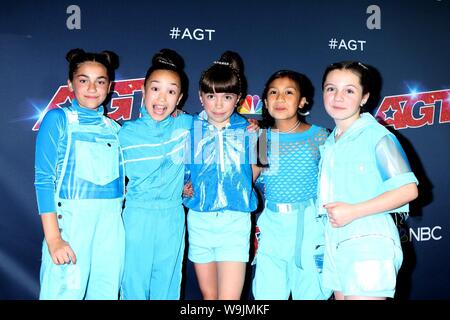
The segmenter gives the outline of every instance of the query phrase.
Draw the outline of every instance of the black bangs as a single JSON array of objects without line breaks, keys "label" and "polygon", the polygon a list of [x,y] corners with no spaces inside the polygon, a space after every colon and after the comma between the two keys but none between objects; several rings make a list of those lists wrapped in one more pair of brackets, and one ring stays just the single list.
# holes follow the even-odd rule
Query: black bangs
[{"label": "black bangs", "polygon": [[234,71],[228,66],[216,65],[208,69],[202,76],[200,80],[199,87],[200,91],[206,93],[234,93],[240,95],[242,90],[240,81],[238,73]]}]

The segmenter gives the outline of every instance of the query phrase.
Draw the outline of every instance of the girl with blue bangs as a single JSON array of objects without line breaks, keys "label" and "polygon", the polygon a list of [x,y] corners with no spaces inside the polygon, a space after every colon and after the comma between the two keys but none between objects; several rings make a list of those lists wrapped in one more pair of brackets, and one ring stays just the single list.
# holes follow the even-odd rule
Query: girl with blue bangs
[{"label": "girl with blue bangs", "polygon": [[410,211],[407,204],[418,196],[417,179],[411,170],[406,156],[396,137],[376,121],[374,117],[363,109],[371,95],[371,77],[369,68],[361,63],[351,61],[331,64],[325,71],[322,82],[324,106],[328,114],[334,119],[336,126],[321,150],[319,194],[319,211],[329,218],[325,228],[326,244],[323,275],[324,286],[334,291],[334,297],[339,300],[368,299],[386,299],[395,296],[396,278],[403,259],[403,255],[398,231],[390,213],[402,213]]},{"label": "girl with blue bangs", "polygon": [[39,212],[41,216],[45,237],[42,252],[40,299],[118,299],[118,295],[123,266],[124,248],[124,233],[121,215],[124,193],[124,176],[121,153],[117,133],[121,127],[110,119],[104,116],[103,104],[109,92],[114,76],[114,71],[118,66],[118,56],[111,52],[92,53],[79,49],[72,49],[66,55],[69,65],[68,87],[75,97],[70,106],[51,110],[45,116],[41,124],[36,143],[35,168],[35,186]]},{"label": "girl with blue bangs", "polygon": [[324,290],[321,285],[321,275],[324,246],[324,219],[317,216],[316,206],[319,153],[319,148],[326,140],[328,134],[327,129],[306,123],[305,116],[312,104],[313,88],[309,80],[302,74],[289,70],[280,70],[271,75],[267,82],[262,96],[264,103],[263,115],[264,127],[268,128],[267,133],[260,136],[260,146],[266,146],[264,153],[260,152],[261,165],[255,168],[255,177],[260,174],[258,181],[263,187],[265,202],[264,210],[259,217],[257,223],[260,232],[256,260],[256,269],[252,288],[255,299],[272,300],[300,299],[315,300],[328,299],[332,293],[328,290]]},{"label": "girl with blue bangs", "polygon": [[184,205],[189,208],[187,221],[188,225],[189,247],[188,258],[193,262],[199,285],[203,298],[208,300],[223,299],[236,300],[240,299],[245,277],[246,264],[249,259],[250,233],[251,227],[250,213],[257,208],[257,198],[252,186],[252,171],[251,164],[256,162],[256,156],[253,152],[257,133],[248,133],[249,121],[235,112],[235,108],[244,91],[245,83],[240,57],[235,52],[227,51],[202,74],[199,83],[199,96],[204,109],[195,119],[191,135],[190,174],[193,196],[185,198]]}]

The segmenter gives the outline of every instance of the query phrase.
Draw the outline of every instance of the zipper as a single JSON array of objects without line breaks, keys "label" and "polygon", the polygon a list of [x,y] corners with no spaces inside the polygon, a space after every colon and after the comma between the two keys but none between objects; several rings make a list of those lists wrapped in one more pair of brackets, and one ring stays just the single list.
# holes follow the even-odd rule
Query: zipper
[{"label": "zipper", "polygon": [[346,239],[339,241],[336,245],[336,250],[338,249],[341,244],[348,241],[362,238],[367,237],[372,237],[383,238],[391,240],[395,246],[395,240],[390,237],[384,234],[372,233],[373,234],[358,235],[352,236]]},{"label": "zipper", "polygon": [[224,155],[224,149],[223,132],[225,130],[220,130],[218,131],[219,141],[219,157],[220,167],[222,172],[225,172]]}]

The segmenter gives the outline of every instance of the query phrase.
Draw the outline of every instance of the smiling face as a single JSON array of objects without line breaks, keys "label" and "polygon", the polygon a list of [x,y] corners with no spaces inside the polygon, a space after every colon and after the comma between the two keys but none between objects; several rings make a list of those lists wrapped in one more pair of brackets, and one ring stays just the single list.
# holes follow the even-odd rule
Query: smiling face
[{"label": "smiling face", "polygon": [[276,79],[270,83],[267,92],[267,96],[265,103],[269,113],[277,122],[296,122],[298,118],[297,115],[297,111],[302,108],[306,102],[306,98],[301,96],[300,88],[295,81],[287,77],[282,77]]},{"label": "smiling face", "polygon": [[237,102],[239,98],[238,94],[232,93],[210,93],[200,92],[199,94],[201,102],[208,117],[208,122],[216,127],[220,129],[224,127],[229,123],[231,115],[232,115]]},{"label": "smiling face", "polygon": [[336,69],[328,73],[323,86],[323,99],[325,108],[328,114],[334,119],[337,126],[344,130],[350,126],[353,122],[359,118],[361,105],[365,104],[369,96],[369,92],[363,95],[363,89],[361,85],[359,76],[350,70],[344,70]]},{"label": "smiling face", "polygon": [[81,107],[96,110],[103,103],[110,89],[110,82],[107,73],[106,67],[99,63],[91,61],[87,61],[80,64],[73,75],[73,79],[68,81],[69,90],[74,93],[74,95]]},{"label": "smiling face", "polygon": [[180,78],[176,72],[169,70],[155,70],[149,77],[146,82],[145,87],[142,88],[145,107],[149,115],[156,121],[161,121],[167,118],[175,109],[182,97],[181,88],[181,83]]}]

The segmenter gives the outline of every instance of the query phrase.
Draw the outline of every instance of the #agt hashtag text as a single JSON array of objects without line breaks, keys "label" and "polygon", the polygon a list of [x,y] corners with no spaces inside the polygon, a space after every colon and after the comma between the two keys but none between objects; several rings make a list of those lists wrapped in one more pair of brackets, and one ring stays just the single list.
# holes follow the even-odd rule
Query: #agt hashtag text
[{"label": "#agt hashtag text", "polygon": [[188,39],[189,40],[195,40],[200,41],[205,40],[212,41],[212,36],[214,32],[215,34],[215,30],[211,29],[205,29],[197,28],[192,31],[188,28],[181,29],[178,27],[172,27],[169,31],[169,35],[172,40],[177,40],[179,39],[184,40]]},{"label": "#agt hashtag text", "polygon": [[339,40],[335,38],[331,38],[328,43],[329,48],[332,50],[349,50],[353,51],[357,50],[364,51],[364,44],[367,42],[364,40],[350,40],[346,41],[345,39],[341,39]]}]

